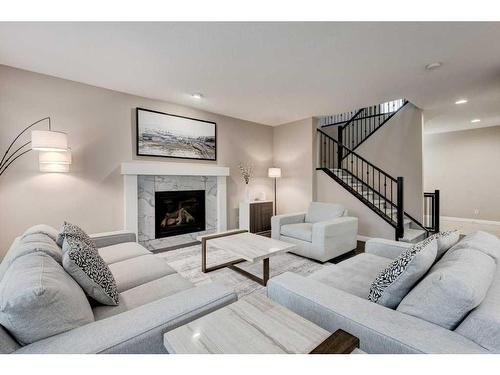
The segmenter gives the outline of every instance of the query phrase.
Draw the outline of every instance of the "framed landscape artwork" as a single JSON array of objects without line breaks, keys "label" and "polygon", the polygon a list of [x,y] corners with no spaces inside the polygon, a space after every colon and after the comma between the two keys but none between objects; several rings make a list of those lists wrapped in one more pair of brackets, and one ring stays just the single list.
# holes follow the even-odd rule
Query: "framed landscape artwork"
[{"label": "framed landscape artwork", "polygon": [[150,156],[193,159],[204,160],[216,160],[216,123],[208,121],[180,116],[140,108],[136,108],[137,137],[137,155],[142,156]]}]

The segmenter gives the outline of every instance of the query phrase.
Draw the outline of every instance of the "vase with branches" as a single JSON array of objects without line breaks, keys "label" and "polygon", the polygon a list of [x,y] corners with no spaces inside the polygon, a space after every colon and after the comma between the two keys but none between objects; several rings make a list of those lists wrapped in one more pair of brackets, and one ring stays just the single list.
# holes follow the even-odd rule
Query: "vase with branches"
[{"label": "vase with branches", "polygon": [[253,174],[253,168],[251,164],[245,163],[247,164],[241,163],[239,163],[239,168],[243,179],[245,183],[245,197],[246,201],[250,201],[249,191],[249,187],[250,179],[252,178]]}]

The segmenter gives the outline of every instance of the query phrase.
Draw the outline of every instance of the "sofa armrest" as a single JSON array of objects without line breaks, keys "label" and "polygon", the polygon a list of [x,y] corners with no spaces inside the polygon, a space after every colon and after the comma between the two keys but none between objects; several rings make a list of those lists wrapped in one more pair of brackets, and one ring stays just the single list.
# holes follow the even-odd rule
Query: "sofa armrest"
[{"label": "sofa armrest", "polygon": [[216,283],[212,283],[189,289],[136,308],[39,341],[23,347],[14,353],[79,353],[83,354],[92,353],[123,353],[127,354],[138,353],[166,353],[163,343],[163,334],[233,302],[237,300],[237,295],[231,290],[226,287]]},{"label": "sofa armrest", "polygon": [[290,272],[286,272],[269,280],[267,287],[267,293],[270,298],[323,328],[332,332],[341,329],[359,338],[361,350],[370,353],[488,353],[485,349],[468,339],[454,332],[412,316],[390,309],[311,279]]},{"label": "sofa armrest", "polygon": [[394,259],[398,256],[404,251],[412,247],[415,244],[399,241],[395,241],[386,239],[378,238],[374,238],[366,241],[365,246],[365,252],[375,255],[388,258],[390,259]]},{"label": "sofa armrest", "polygon": [[134,232],[126,230],[118,230],[120,231],[104,232],[100,233],[90,234],[90,236],[96,245],[97,248],[100,248],[117,244],[127,242],[136,242],[136,235]]},{"label": "sofa armrest", "polygon": [[271,236],[274,239],[279,239],[280,235],[280,230],[281,226],[289,224],[303,223],[305,220],[306,212],[300,212],[302,213],[284,214],[280,215],[276,215],[271,218],[271,227],[272,231]]}]

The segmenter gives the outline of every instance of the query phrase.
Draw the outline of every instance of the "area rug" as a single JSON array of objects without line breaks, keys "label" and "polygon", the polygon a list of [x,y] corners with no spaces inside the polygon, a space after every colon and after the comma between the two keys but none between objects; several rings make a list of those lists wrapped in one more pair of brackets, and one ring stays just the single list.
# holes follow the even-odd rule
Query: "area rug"
[{"label": "area rug", "polygon": [[[181,275],[196,285],[206,284],[212,282],[217,282],[225,285],[231,288],[237,293],[239,298],[255,293],[266,294],[266,288],[238,273],[230,269],[226,268],[221,269],[207,273],[201,272],[201,245],[197,245],[160,253],[155,255],[167,260],[168,264],[173,268]],[[326,266],[332,265],[328,263],[324,265],[302,257],[289,253],[285,253],[270,258],[270,278],[274,277],[282,273],[289,271],[306,276]],[[221,250],[208,248],[207,255],[207,266],[224,263],[234,259],[230,254]],[[262,262],[250,263],[247,262],[238,264],[238,266],[262,278]]]}]

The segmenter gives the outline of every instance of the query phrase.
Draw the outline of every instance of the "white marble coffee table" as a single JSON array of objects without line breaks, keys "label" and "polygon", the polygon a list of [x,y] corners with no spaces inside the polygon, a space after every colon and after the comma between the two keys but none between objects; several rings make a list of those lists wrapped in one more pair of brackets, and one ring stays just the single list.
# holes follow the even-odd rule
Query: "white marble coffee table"
[{"label": "white marble coffee table", "polygon": [[[234,230],[226,232],[209,235],[200,236],[196,239],[201,242],[202,268],[202,272],[207,273],[219,269],[227,267],[265,286],[269,278],[269,258],[273,256],[287,252],[296,248],[296,245],[287,243],[259,235],[249,233],[245,230]],[[216,248],[227,252],[239,258],[235,260],[214,266],[207,267],[207,241],[210,241],[210,247]],[[254,263],[263,260],[263,277],[261,278],[250,273],[236,266],[236,264],[247,261]]]},{"label": "white marble coffee table", "polygon": [[164,334],[164,345],[169,353],[190,354],[216,353],[221,354],[239,354],[308,353],[330,336],[329,332],[303,318],[262,295],[252,295],[247,297]]}]

